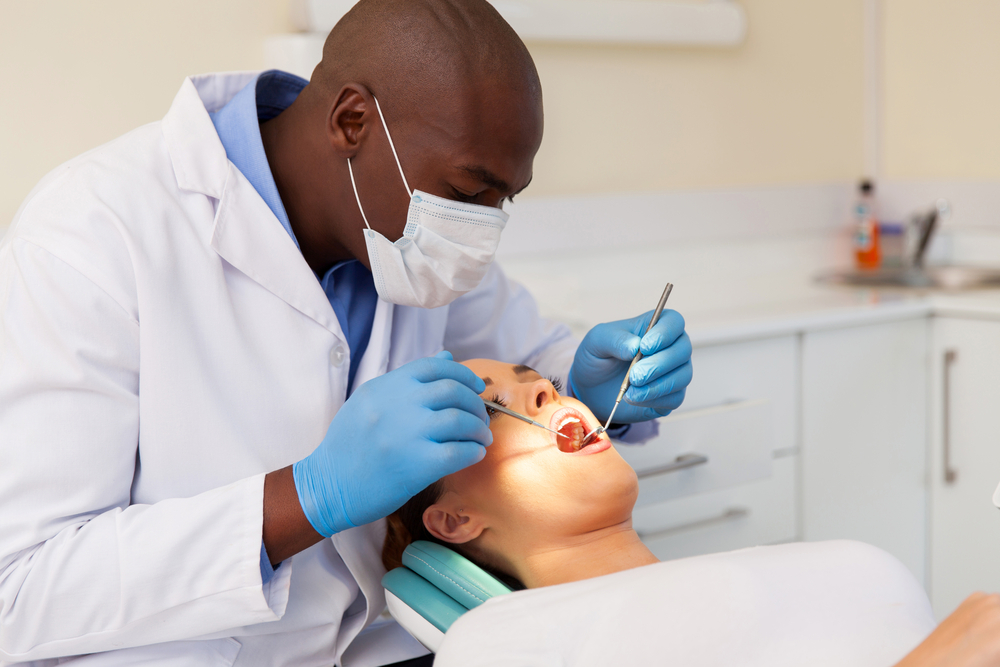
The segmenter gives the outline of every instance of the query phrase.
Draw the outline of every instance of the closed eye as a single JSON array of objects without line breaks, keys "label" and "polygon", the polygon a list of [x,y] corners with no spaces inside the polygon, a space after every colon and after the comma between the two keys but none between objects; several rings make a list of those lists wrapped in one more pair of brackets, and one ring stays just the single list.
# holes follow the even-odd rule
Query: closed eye
[{"label": "closed eye", "polygon": [[467,203],[474,203],[479,194],[471,194],[465,193],[454,188],[452,188],[453,198],[455,200]]},{"label": "closed eye", "polygon": [[[452,190],[452,199],[466,203],[475,203],[479,196],[479,194],[470,194],[460,191],[453,187]],[[500,208],[503,209],[503,203],[506,202],[513,203],[516,193],[503,198],[500,203]]]}]

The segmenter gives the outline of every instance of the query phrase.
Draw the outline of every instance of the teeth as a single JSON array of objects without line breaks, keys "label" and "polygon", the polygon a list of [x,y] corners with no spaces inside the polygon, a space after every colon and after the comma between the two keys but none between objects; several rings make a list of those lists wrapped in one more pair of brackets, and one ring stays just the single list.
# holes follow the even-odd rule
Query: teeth
[{"label": "teeth", "polygon": [[575,423],[580,424],[580,420],[577,418],[572,416],[568,416],[561,421],[556,429],[558,430],[571,423]]}]

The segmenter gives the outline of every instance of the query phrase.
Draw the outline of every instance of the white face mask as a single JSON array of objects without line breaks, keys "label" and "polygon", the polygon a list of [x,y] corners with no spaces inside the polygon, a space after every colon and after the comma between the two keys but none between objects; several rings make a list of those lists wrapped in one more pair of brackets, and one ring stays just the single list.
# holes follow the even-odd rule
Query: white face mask
[{"label": "white face mask", "polygon": [[397,305],[433,308],[446,305],[475,288],[481,282],[494,258],[508,215],[500,209],[445,199],[419,191],[410,191],[377,99],[376,106],[410,200],[406,224],[402,237],[394,243],[370,227],[358,195],[350,158],[348,162],[352,186],[366,226],[365,239],[375,286],[380,298]]}]

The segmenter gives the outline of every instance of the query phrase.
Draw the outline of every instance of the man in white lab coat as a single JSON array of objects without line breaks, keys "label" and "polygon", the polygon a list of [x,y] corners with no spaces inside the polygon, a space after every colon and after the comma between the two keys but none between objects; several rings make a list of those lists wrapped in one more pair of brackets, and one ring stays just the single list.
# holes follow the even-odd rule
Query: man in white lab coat
[{"label": "man in white lab coat", "polygon": [[491,263],[506,217],[500,205],[528,185],[542,133],[541,89],[531,59],[520,40],[484,0],[362,0],[334,30],[310,83],[280,72],[204,76],[186,79],[165,118],[73,160],[50,173],[28,196],[0,248],[0,664],[158,665],[277,665],[388,664],[421,653],[403,639],[362,633],[384,609],[380,557],[384,516],[432,481],[481,459],[491,441],[478,378],[450,357],[488,357],[523,363],[561,380],[600,417],[607,416],[629,360],[641,349],[647,358],[631,371],[633,386],[615,420],[622,427],[666,414],[679,405],[691,377],[690,346],[681,317],[670,310],[641,340],[649,315],[597,327],[579,344],[565,328],[539,318],[532,298]]}]

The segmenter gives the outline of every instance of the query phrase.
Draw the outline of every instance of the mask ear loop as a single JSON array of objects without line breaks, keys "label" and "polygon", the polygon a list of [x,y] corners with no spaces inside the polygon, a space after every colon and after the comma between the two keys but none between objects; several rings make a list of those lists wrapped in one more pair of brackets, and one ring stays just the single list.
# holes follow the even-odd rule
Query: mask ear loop
[{"label": "mask ear loop", "polygon": [[362,206],[356,185],[352,167],[351,158],[348,158],[348,163],[351,182],[358,206],[367,229],[371,230],[371,229]]},{"label": "mask ear loop", "polygon": [[376,107],[380,117],[398,168],[408,195],[412,198],[413,192],[410,188],[403,172],[399,158],[382,112],[378,100],[373,95],[376,105]]},{"label": "mask ear loop", "polygon": [[[378,113],[387,137],[405,188],[409,197],[413,196],[402,169],[401,164],[378,101],[373,95]],[[352,188],[364,222],[367,229],[371,230],[371,228],[362,206],[354,177],[351,158],[348,158],[348,164]]]}]

